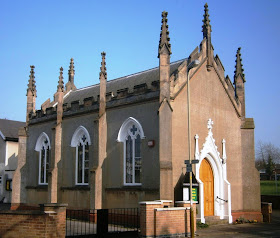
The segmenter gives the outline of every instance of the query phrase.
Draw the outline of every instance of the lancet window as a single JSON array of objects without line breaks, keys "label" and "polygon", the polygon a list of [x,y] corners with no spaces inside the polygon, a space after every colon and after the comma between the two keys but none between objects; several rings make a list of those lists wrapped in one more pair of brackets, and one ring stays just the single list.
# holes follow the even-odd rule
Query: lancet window
[{"label": "lancet window", "polygon": [[71,146],[76,148],[75,171],[75,184],[78,185],[88,185],[89,181],[89,145],[91,145],[91,142],[89,134],[85,127],[81,126],[76,129],[76,130],[72,138],[71,145]]},{"label": "lancet window", "polygon": [[144,137],[143,129],[140,123],[134,118],[130,117],[123,124],[120,129],[118,137],[118,142],[123,142],[124,160],[124,185],[142,185],[142,163],[141,142]]},{"label": "lancet window", "polygon": [[35,150],[39,152],[39,169],[38,184],[41,185],[47,185],[48,183],[48,174],[50,163],[50,148],[51,150],[50,142],[49,138],[46,133],[43,132],[39,137],[37,140],[35,148]]}]

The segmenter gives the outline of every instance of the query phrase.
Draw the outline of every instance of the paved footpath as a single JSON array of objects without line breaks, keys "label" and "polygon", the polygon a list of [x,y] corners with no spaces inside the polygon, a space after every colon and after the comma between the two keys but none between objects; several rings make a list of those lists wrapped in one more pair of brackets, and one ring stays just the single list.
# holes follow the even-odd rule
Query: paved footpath
[{"label": "paved footpath", "polygon": [[216,225],[210,226],[207,228],[202,229],[198,229],[197,234],[198,237],[207,237],[212,238],[216,237],[229,238],[264,238],[268,237],[273,238],[280,238],[280,210],[274,210],[272,214],[272,222],[270,223],[243,224],[229,225]]}]

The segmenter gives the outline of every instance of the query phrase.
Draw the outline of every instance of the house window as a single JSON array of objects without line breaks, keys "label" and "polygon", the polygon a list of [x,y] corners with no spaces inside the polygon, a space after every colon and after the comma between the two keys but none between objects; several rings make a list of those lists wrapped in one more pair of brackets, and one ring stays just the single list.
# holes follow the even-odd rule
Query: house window
[{"label": "house window", "polygon": [[2,183],[2,176],[0,176],[0,186]]},{"label": "house window", "polygon": [[78,185],[88,185],[89,181],[89,146],[91,143],[89,134],[87,130],[82,126],[81,126],[76,129],[71,141],[71,146],[76,148],[75,170],[75,184]]},{"label": "house window", "polygon": [[141,124],[134,118],[130,117],[125,121],[121,127],[119,132],[117,141],[123,142],[124,154],[124,185],[142,185],[142,167],[141,144],[141,140],[145,138]]},{"label": "house window", "polygon": [[35,150],[39,152],[39,169],[38,184],[41,185],[47,185],[48,183],[48,174],[50,162],[50,141],[46,133],[43,132],[39,137],[37,140],[36,147],[35,145]]}]

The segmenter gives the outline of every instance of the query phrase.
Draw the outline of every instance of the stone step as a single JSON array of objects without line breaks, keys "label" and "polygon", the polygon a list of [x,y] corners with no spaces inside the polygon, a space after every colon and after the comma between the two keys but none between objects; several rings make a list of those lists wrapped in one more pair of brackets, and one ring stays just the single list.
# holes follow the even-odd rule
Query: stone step
[{"label": "stone step", "polygon": [[209,225],[215,225],[224,224],[228,224],[228,220],[226,219],[220,219],[220,217],[218,216],[209,216],[205,217],[205,223]]}]

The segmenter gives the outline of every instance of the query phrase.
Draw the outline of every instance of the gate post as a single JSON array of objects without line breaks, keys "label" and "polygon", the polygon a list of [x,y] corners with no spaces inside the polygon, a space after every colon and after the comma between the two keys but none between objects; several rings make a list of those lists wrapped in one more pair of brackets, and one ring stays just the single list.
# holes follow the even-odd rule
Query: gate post
[{"label": "gate post", "polygon": [[163,207],[163,203],[162,202],[154,201],[149,201],[145,202],[140,202],[140,228],[141,234],[140,232],[140,237],[154,237],[155,233],[155,208],[161,208]]},{"label": "gate post", "polygon": [[108,233],[108,209],[100,209],[98,210],[97,211],[97,236],[100,237],[101,237]]},{"label": "gate post", "polygon": [[[192,207],[193,207],[194,222],[195,223],[191,224],[191,217],[190,210],[186,210],[186,233],[189,238],[191,235],[191,227],[193,224],[194,233],[196,234],[197,227],[196,226],[196,204],[199,202],[193,201]],[[177,201],[175,202],[177,207],[184,207],[190,209],[191,206],[190,201]]]},{"label": "gate post", "polygon": [[66,236],[66,208],[69,204],[51,203],[47,203],[49,204],[40,204],[40,210],[44,212],[44,213],[49,215],[45,221],[45,224],[43,224],[46,228],[46,234],[52,234],[52,237],[56,237],[63,238]]}]

